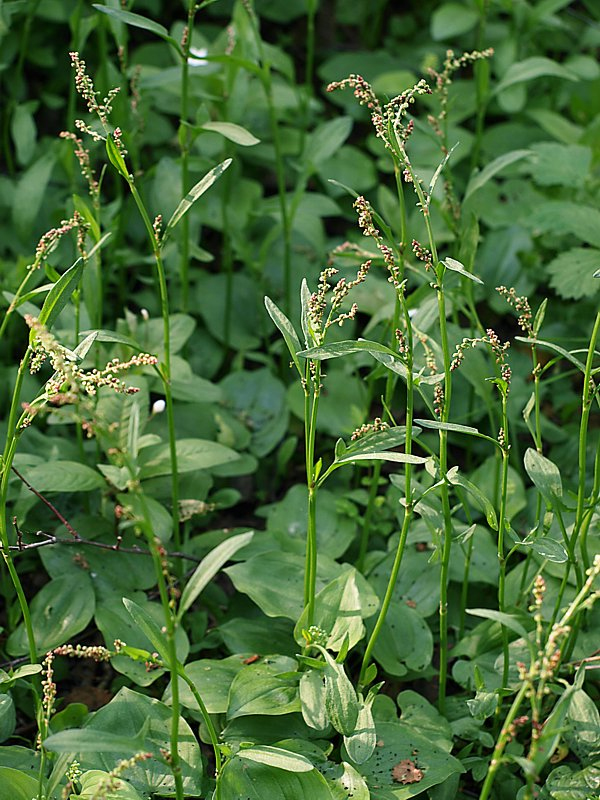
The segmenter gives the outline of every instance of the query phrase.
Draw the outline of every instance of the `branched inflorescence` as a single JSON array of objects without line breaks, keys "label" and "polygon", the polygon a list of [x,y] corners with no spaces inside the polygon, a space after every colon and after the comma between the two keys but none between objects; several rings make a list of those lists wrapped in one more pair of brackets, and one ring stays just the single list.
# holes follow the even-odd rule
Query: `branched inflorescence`
[{"label": "branched inflorescence", "polygon": [[90,114],[97,115],[104,131],[104,136],[81,119],[75,120],[75,125],[79,131],[86,133],[95,141],[104,141],[110,136],[123,157],[127,154],[123,144],[121,131],[118,127],[111,131],[109,120],[114,100],[120,89],[116,87],[112,88],[100,102],[100,93],[96,91],[92,80],[88,74],[85,61],[81,59],[78,53],[73,51],[69,53],[72,67],[75,71],[75,86],[78,93],[86,103]]},{"label": "branched inflorescence", "polygon": [[[117,375],[135,366],[154,366],[159,362],[155,356],[145,353],[136,354],[124,363],[117,358],[110,360],[103,369],[83,370],[77,363],[72,353],[60,345],[51,333],[34,317],[27,315],[25,320],[35,335],[33,346],[34,352],[29,369],[33,373],[39,370],[47,358],[54,372],[51,378],[47,381],[45,389],[45,400],[54,402],[64,395],[70,402],[74,402],[81,390],[89,396],[94,396],[99,387],[106,386],[119,393],[132,394],[138,391],[137,387],[128,386]],[[36,410],[31,407],[25,424],[29,424]]]},{"label": "branched inflorescence", "polygon": [[[335,323],[342,327],[344,321],[354,319],[359,307],[355,302],[347,313],[339,310],[344,300],[352,289],[365,281],[372,262],[369,260],[360,265],[354,280],[348,281],[343,277],[339,279],[336,285],[332,287],[328,281],[339,272],[333,267],[326,267],[320,274],[317,291],[312,293],[308,305],[308,316],[316,337],[322,341],[326,330]],[[330,311],[325,318],[325,313],[327,306],[327,295],[331,290]]]},{"label": "branched inflorescence", "polygon": [[487,329],[485,337],[465,338],[457,345],[451,361],[450,368],[452,372],[461,366],[465,353],[469,349],[473,349],[479,344],[487,344],[495,357],[496,363],[500,365],[501,377],[506,385],[506,391],[509,392],[511,377],[511,369],[506,360],[506,355],[507,351],[510,347],[510,342],[506,342],[502,343],[498,336],[493,329]]},{"label": "branched inflorescence", "polygon": [[516,310],[519,315],[518,320],[518,324],[522,331],[530,337],[534,336],[532,325],[532,314],[528,298],[525,296],[517,296],[514,287],[509,288],[502,286],[496,287],[496,291],[505,299],[508,304]]}]

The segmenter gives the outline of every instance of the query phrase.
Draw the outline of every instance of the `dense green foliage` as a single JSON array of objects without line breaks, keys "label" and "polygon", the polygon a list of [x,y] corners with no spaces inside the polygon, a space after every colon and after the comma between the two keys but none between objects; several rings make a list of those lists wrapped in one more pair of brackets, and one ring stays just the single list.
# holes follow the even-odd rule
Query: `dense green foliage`
[{"label": "dense green foliage", "polygon": [[594,0],[473,0],[409,3],[380,0],[207,0],[203,2],[11,0],[0,2],[3,170],[0,179],[1,382],[0,543],[0,800],[151,800],[168,797],[220,800],[398,800],[418,796],[432,800],[588,800],[600,793],[600,728],[598,675],[600,471],[598,360],[600,264],[600,13]]}]

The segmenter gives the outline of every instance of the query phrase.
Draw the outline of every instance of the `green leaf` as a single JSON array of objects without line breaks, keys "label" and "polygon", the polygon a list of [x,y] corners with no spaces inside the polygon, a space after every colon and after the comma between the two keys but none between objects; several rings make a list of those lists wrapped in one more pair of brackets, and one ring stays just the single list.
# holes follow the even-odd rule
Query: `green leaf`
[{"label": "green leaf", "polygon": [[209,121],[202,124],[201,129],[207,131],[219,133],[229,140],[242,146],[252,146],[257,144],[261,141],[253,135],[245,128],[240,125],[231,122]]},{"label": "green leaf", "polygon": [[475,173],[469,181],[463,200],[464,201],[479,189],[483,187],[491,178],[511,164],[516,162],[531,155],[532,151],[524,149],[519,149],[504,154],[498,157],[491,162],[479,172]]},{"label": "green leaf", "polygon": [[538,204],[527,218],[526,223],[535,235],[546,233],[562,235],[571,235],[586,243],[600,249],[600,210],[588,205],[562,200],[548,200]]},{"label": "green leaf", "polygon": [[583,764],[588,764],[592,761],[600,762],[600,714],[594,700],[582,689],[576,689],[571,694],[567,709],[568,729],[563,735],[571,751],[575,753]]},{"label": "green leaf", "polygon": [[374,648],[373,655],[375,659],[388,674],[399,677],[406,675],[408,671],[421,672],[427,668],[431,662],[433,654],[433,637],[428,625],[420,614],[414,609],[404,603],[393,600],[390,606]]},{"label": "green leaf", "polygon": [[294,327],[288,318],[276,305],[269,297],[265,296],[264,301],[266,309],[273,322],[281,333],[287,346],[295,366],[301,378],[303,378],[304,374],[297,354],[303,349]]},{"label": "green leaf", "polygon": [[343,144],[350,134],[353,124],[352,117],[340,116],[320,124],[307,138],[304,156],[305,162],[315,169],[333,155]]},{"label": "green leaf", "polygon": [[143,728],[133,736],[83,728],[84,729],[68,729],[51,735],[44,740],[44,747],[52,752],[73,753],[102,753],[109,752],[131,754],[144,750],[145,729]]},{"label": "green leaf", "polygon": [[[391,722],[382,721],[377,723],[377,737],[382,744],[365,763],[361,765],[361,772],[370,786],[377,785],[381,791],[380,796],[396,800],[406,800],[444,782],[450,775],[465,772],[464,768],[460,761],[433,742],[429,736],[422,733],[412,724],[401,721]],[[409,763],[420,772],[421,777],[411,783],[402,783],[402,764]]]},{"label": "green leaf", "polygon": [[324,730],[328,724],[328,719],[325,706],[325,695],[326,691],[324,683],[321,669],[312,669],[303,673],[299,685],[299,693],[302,709],[302,715],[305,722],[308,726],[317,730]]},{"label": "green leaf", "polygon": [[579,77],[576,73],[557,62],[548,58],[539,56],[534,56],[512,64],[508,69],[502,79],[496,86],[494,90],[495,95],[514,85],[547,76],[565,79],[573,81],[579,81]]},{"label": "green leaf", "polygon": [[39,787],[38,780],[20,770],[4,766],[0,766],[0,800],[30,800],[38,796],[38,791]]},{"label": "green leaf", "polygon": [[356,764],[362,764],[370,758],[376,748],[377,740],[376,729],[372,712],[372,704],[374,697],[367,701],[361,701],[355,728],[354,732],[349,736],[344,736],[344,747],[351,761]]},{"label": "green leaf", "polygon": [[[225,714],[227,710],[230,686],[233,680],[238,673],[246,668],[243,655],[234,655],[221,659],[203,659],[185,664],[184,671],[195,686],[203,701],[209,714]],[[179,678],[180,701],[184,707],[200,711],[197,702],[190,689],[183,679]],[[167,693],[167,697],[171,696],[170,688]]]},{"label": "green leaf", "polygon": [[240,549],[250,542],[255,534],[252,530],[229,538],[213,549],[200,563],[187,583],[182,593],[177,614],[178,619],[181,620],[182,616],[193,603],[203,590],[230,558]]},{"label": "green leaf", "polygon": [[152,644],[167,667],[170,666],[169,652],[166,640],[166,635],[155,621],[143,608],[133,601],[125,597],[121,600],[127,611],[133,620]]},{"label": "green leaf", "polygon": [[507,613],[485,608],[467,608],[466,612],[471,615],[488,619],[498,622],[505,627],[518,634],[518,636],[524,639],[532,646],[529,642],[529,636],[527,631],[517,617]]},{"label": "green leaf", "polygon": [[[67,642],[86,628],[92,618],[95,608],[95,596],[89,576],[83,572],[76,577],[71,574],[56,578],[46,583],[33,599],[30,604],[31,620],[37,653],[43,653]],[[25,627],[23,623],[9,636],[6,646],[7,651],[12,655],[22,655],[28,652],[28,642]]]},{"label": "green leaf", "polygon": [[488,525],[494,530],[498,530],[498,524],[494,506],[487,496],[480,490],[478,486],[459,473],[457,466],[448,472],[446,477],[449,483],[453,485],[458,485],[466,490],[479,508],[485,515]]},{"label": "green leaf", "polygon": [[56,319],[69,300],[73,292],[77,287],[82,275],[84,267],[84,263],[83,259],[78,259],[60,278],[52,287],[45,300],[39,315],[39,322],[50,330]]},{"label": "green leaf", "polygon": [[[354,569],[349,569],[329,583],[316,595],[315,602],[313,624],[318,626],[328,633],[328,637],[326,645],[327,649],[339,652],[346,637],[350,637],[348,643],[350,648],[354,647],[363,636],[365,631],[362,619],[360,594],[356,581]],[[308,628],[308,606],[299,618],[294,631],[295,638],[299,645],[305,645],[302,630]]]},{"label": "green leaf", "polygon": [[528,345],[533,345],[545,347],[561,355],[580,370],[581,372],[585,373],[585,365],[570,352],[555,343],[544,340],[541,340],[536,338],[522,337],[516,336],[516,340],[528,343]]},{"label": "green leaf", "polygon": [[[175,784],[171,769],[164,759],[164,751],[170,748],[172,720],[172,710],[162,702],[124,687],[111,701],[93,714],[80,733],[84,732],[91,737],[98,731],[112,738],[117,731],[119,736],[131,741],[139,737],[142,741],[135,751],[152,752],[153,757],[127,769],[127,781],[144,796],[158,795],[175,796]],[[200,796],[203,770],[200,748],[192,729],[181,716],[178,722],[179,749],[184,794],[194,797]],[[112,770],[121,757],[119,753],[102,753],[91,749],[78,758],[84,771],[90,769]],[[78,749],[76,745],[72,752],[77,753]]]},{"label": "green leaf", "polygon": [[332,796],[325,778],[315,769],[305,772],[293,772],[235,757],[227,762],[217,781],[214,800],[240,800],[240,798],[253,798],[253,800],[322,800],[332,800]]},{"label": "green leaf", "polygon": [[43,203],[46,190],[56,162],[56,156],[54,152],[45,149],[45,153],[28,168],[21,176],[17,184],[15,192],[10,204],[12,208],[12,220],[17,231],[22,238],[31,237],[32,229],[36,228],[36,221]]},{"label": "green leaf", "polygon": [[478,277],[467,270],[461,262],[449,257],[441,262],[450,270],[456,272],[472,281],[483,285],[484,282]]},{"label": "green leaf", "polygon": [[[234,461],[240,457],[237,452],[214,441],[199,439],[183,439],[176,442],[178,472],[183,473],[198,470],[208,469]],[[172,468],[169,445],[165,444],[147,446],[140,453],[140,477],[144,479],[171,474]]]},{"label": "green leaf", "polygon": [[279,769],[297,773],[308,772],[314,769],[314,765],[303,755],[279,748],[265,745],[251,747],[238,750],[237,757]]},{"label": "green leaf", "polygon": [[100,473],[84,464],[73,461],[52,461],[29,468],[24,468],[22,472],[27,481],[38,491],[43,493],[50,492],[86,492],[104,488],[106,485],[105,480]]},{"label": "green leaf", "polygon": [[435,420],[415,419],[414,424],[420,427],[437,430],[442,430],[455,433],[460,433],[479,437],[492,442],[497,445],[498,443],[495,439],[479,432],[477,428],[460,424],[447,422],[442,422]]},{"label": "green leaf", "polygon": [[258,715],[274,716],[296,712],[301,710],[297,683],[282,678],[279,674],[296,671],[298,666],[296,659],[277,655],[264,658],[260,661],[248,665],[234,677],[230,687],[227,718],[231,720],[241,716]]},{"label": "green leaf", "polygon": [[228,158],[212,169],[199,181],[193,187],[179,204],[166,226],[162,242],[163,246],[171,231],[188,211],[195,202],[208,190],[232,163],[232,159]]},{"label": "green leaf", "polygon": [[324,658],[326,663],[323,673],[325,692],[325,707],[328,719],[332,726],[340,733],[346,736],[351,735],[355,730],[359,712],[359,703],[354,687],[347,676],[343,665],[336,662],[323,647],[318,647]]},{"label": "green leaf", "polygon": [[567,765],[561,766],[553,770],[545,781],[544,790],[548,792],[551,800],[595,800],[594,796],[600,786],[600,766],[593,764],[581,770],[574,771]]},{"label": "green leaf", "polygon": [[4,742],[12,736],[16,727],[16,714],[13,699],[10,693],[0,693],[0,742]]},{"label": "green leaf", "polygon": [[0,670],[0,684],[6,688],[8,688],[13,685],[13,683],[20,679],[23,679],[31,675],[38,674],[42,671],[42,666],[39,664],[26,664],[20,667],[19,667],[10,675],[3,670]]},{"label": "green leaf", "polygon": [[542,536],[529,540],[525,540],[519,543],[519,546],[529,547],[543,558],[555,563],[566,563],[569,557],[566,549],[562,543],[555,540],[548,536]]},{"label": "green leaf", "polygon": [[133,180],[129,174],[125,160],[121,151],[117,146],[111,135],[109,134],[106,139],[106,149],[108,158],[110,162],[125,181],[129,183]]},{"label": "green leaf", "polygon": [[557,499],[562,497],[562,482],[560,472],[557,466],[551,461],[532,448],[528,448],[525,454],[524,461],[525,468],[529,476],[546,501],[551,504],[556,503]]},{"label": "green leaf", "polygon": [[79,782],[81,786],[81,792],[77,795],[84,800],[92,800],[100,796],[105,800],[143,800],[141,795],[127,782],[119,778],[115,778],[108,773],[100,770],[92,770],[84,773],[80,778]]},{"label": "green leaf", "polygon": [[588,178],[592,156],[592,151],[590,147],[574,144],[567,145],[549,142],[542,142],[532,145],[532,156],[530,160],[531,172],[534,181],[541,186],[557,185],[574,188],[583,186]]},{"label": "green leaf", "polygon": [[430,30],[432,38],[436,41],[455,38],[471,30],[477,23],[479,16],[476,10],[465,5],[451,2],[441,4],[434,12],[431,17]]},{"label": "green leaf", "polygon": [[546,270],[551,275],[550,284],[562,298],[577,300],[595,295],[600,288],[595,276],[600,264],[600,249],[574,247],[561,253],[547,265]]},{"label": "green leaf", "polygon": [[151,32],[157,35],[172,45],[179,54],[183,57],[183,53],[179,44],[174,38],[170,36],[167,29],[162,25],[141,15],[119,8],[115,8],[98,4],[92,4],[95,9],[115,19],[119,22]]}]

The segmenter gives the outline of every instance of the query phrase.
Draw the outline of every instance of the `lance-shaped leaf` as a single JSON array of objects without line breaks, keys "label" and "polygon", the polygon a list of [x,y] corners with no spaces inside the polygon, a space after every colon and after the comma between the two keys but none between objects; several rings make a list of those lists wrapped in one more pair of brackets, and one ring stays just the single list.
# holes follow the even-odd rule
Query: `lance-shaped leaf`
[{"label": "lance-shaped leaf", "polygon": [[184,56],[178,41],[169,35],[168,31],[163,25],[141,15],[118,8],[114,8],[99,4],[92,4],[95,9],[111,17],[124,24],[146,30],[155,34],[171,44],[180,55]]},{"label": "lance-shaped leaf", "polygon": [[490,500],[481,490],[478,486],[459,473],[457,466],[448,471],[446,477],[449,483],[459,486],[466,490],[480,510],[484,513],[489,526],[494,530],[498,530],[498,523],[494,507]]},{"label": "lance-shaped leaf", "polygon": [[234,123],[217,121],[208,121],[201,126],[201,129],[204,130],[218,133],[233,142],[242,146],[252,146],[258,144],[261,140],[257,138],[244,127]]},{"label": "lance-shaped leaf", "polygon": [[250,542],[254,535],[253,530],[232,537],[226,540],[213,549],[200,563],[182,592],[178,613],[179,620],[182,616],[225,563],[240,549]]},{"label": "lance-shaped leaf", "polygon": [[301,377],[303,377],[303,373],[298,356],[298,354],[302,349],[301,343],[294,327],[289,319],[268,296],[265,296],[264,301],[266,309],[273,322],[281,333],[287,346],[293,361]]},{"label": "lance-shaped leaf", "polygon": [[52,287],[47,296],[42,307],[39,317],[39,322],[49,330],[58,316],[69,300],[73,291],[76,289],[81,277],[84,267],[84,261],[80,258],[67,270]]},{"label": "lance-shaped leaf", "polygon": [[250,748],[243,748],[238,751],[237,757],[291,772],[307,772],[314,769],[314,765],[304,756],[298,753],[267,745],[261,745]]},{"label": "lance-shaped leaf", "polygon": [[515,339],[526,343],[530,346],[532,345],[541,346],[551,350],[562,356],[575,366],[581,371],[585,373],[585,365],[570,352],[555,343],[535,338],[516,336]]},{"label": "lance-shaped leaf", "polygon": [[500,446],[497,440],[480,432],[477,428],[460,424],[447,422],[443,422],[435,420],[415,419],[414,424],[424,428],[447,431],[448,432],[461,433],[482,438],[493,443],[497,446]]},{"label": "lance-shaped leaf", "polygon": [[199,198],[203,194],[208,190],[232,163],[232,159],[228,158],[212,169],[199,181],[194,186],[183,199],[175,210],[166,227],[162,242],[163,246],[172,230],[191,207]]},{"label": "lance-shaped leaf", "polygon": [[468,271],[460,261],[459,261],[449,257],[442,261],[445,267],[452,271],[457,273],[473,281],[482,285],[484,283],[479,277]]},{"label": "lance-shaped leaf", "polygon": [[470,179],[464,197],[465,202],[469,196],[482,187],[496,174],[511,164],[532,154],[533,150],[519,149],[504,154],[493,160],[484,168]]},{"label": "lance-shaped leaf", "polygon": [[133,601],[128,598],[123,598],[123,604],[134,621],[143,632],[155,648],[160,657],[165,664],[165,666],[169,666],[169,653],[167,645],[166,636],[155,621],[143,608]]}]

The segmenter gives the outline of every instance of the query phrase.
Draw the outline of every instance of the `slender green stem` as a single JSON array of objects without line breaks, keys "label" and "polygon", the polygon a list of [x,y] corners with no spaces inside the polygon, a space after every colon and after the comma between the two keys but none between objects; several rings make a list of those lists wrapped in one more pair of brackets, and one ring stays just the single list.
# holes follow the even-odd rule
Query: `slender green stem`
[{"label": "slender green stem", "polygon": [[486,800],[489,796],[498,770],[502,762],[502,757],[504,750],[510,739],[510,727],[514,721],[521,705],[531,687],[529,681],[524,681],[515,697],[504,722],[500,735],[497,740],[488,771],[481,792],[479,796],[479,800]]},{"label": "slender green stem", "polygon": [[[182,49],[180,116],[180,124],[179,137],[181,160],[181,192],[183,197],[187,194],[189,187],[189,153],[190,149],[189,108],[189,56],[192,44],[194,20],[197,8],[195,0],[190,0],[188,4],[186,28],[187,35],[183,38]],[[181,222],[181,250],[180,257],[181,309],[187,311],[189,300],[189,217],[185,214]]]},{"label": "slender green stem", "polygon": [[[368,668],[371,662],[373,651],[382,629],[393,598],[394,592],[403,558],[414,507],[412,481],[412,465],[408,462],[405,466],[405,483],[404,516],[398,544],[386,590],[378,616],[364,653],[360,674],[359,685],[364,686]],[[412,454],[412,435],[414,412],[413,346],[412,331],[406,306],[402,302],[406,323],[407,347],[407,361],[406,384],[407,388],[405,454]]]},{"label": "slender green stem", "polygon": [[[504,550],[504,534],[506,523],[506,516],[508,497],[508,474],[510,445],[509,440],[506,391],[501,388],[502,396],[502,425],[503,437],[502,444],[501,485],[500,504],[498,522],[497,550],[499,569],[498,596],[498,607],[501,612],[505,612],[505,593],[507,560]],[[503,625],[502,630],[503,662],[502,679],[502,688],[506,687],[508,683],[509,667],[509,643],[508,630]]]},{"label": "slender green stem", "polygon": [[584,570],[590,567],[587,546],[587,526],[584,526],[585,500],[586,493],[587,451],[587,444],[589,419],[595,388],[591,377],[596,343],[600,329],[600,312],[597,313],[588,350],[583,380],[582,397],[582,407],[579,434],[578,461],[578,488],[576,513],[572,541],[574,547],[582,531],[580,546],[580,552]]},{"label": "slender green stem", "polygon": [[[317,488],[317,467],[314,460],[317,418],[320,393],[320,381],[321,373],[320,362],[316,361],[313,366],[314,374],[310,376],[310,362],[307,362],[307,401],[305,405],[305,430],[306,470],[308,494],[307,536],[304,605],[308,607],[307,614],[307,626],[313,625],[315,604],[317,561],[317,539],[316,516]],[[308,387],[312,381],[312,403]]]},{"label": "slender green stem", "polygon": [[197,688],[194,683],[185,672],[183,665],[179,665],[177,674],[183,679],[188,686],[198,705],[209,735],[214,753],[216,778],[219,774],[222,766],[222,758],[217,733],[211,718]]},{"label": "slender green stem", "polygon": [[7,520],[7,496],[12,464],[15,456],[18,438],[20,399],[23,382],[32,354],[32,350],[29,346],[18,368],[7,425],[6,441],[2,458],[0,489],[0,541],[4,560],[16,593],[23,618],[28,643],[29,655],[31,663],[37,663],[37,652],[28,603],[18,574],[14,566],[9,547]]},{"label": "slender green stem", "polygon": [[164,362],[159,369],[165,395],[171,467],[171,494],[172,504],[173,538],[176,549],[180,549],[179,502],[179,494],[174,412],[171,385],[171,343],[169,309],[168,291],[165,271],[160,248],[151,222],[145,206],[132,178],[128,178],[128,184],[143,221],[152,246],[156,266],[159,288],[161,311],[163,322]]}]

